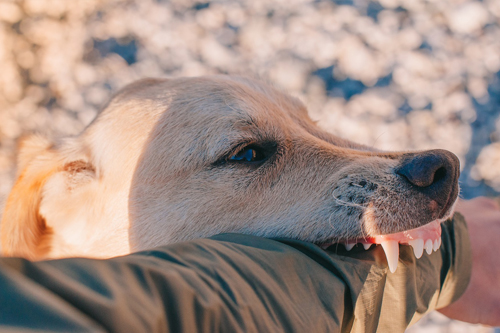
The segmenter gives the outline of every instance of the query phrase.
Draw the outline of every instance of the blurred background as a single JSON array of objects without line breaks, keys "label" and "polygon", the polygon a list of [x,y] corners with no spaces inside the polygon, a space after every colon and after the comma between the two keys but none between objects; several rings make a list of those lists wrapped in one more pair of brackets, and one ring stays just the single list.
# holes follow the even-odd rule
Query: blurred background
[{"label": "blurred background", "polygon": [[[500,0],[442,0],[264,0],[199,2],[190,0],[0,0],[0,211],[13,182],[15,171],[16,145],[21,136],[34,132],[54,136],[78,134],[94,117],[113,92],[134,80],[145,77],[190,76],[220,73],[246,74],[263,78],[301,98],[308,107],[312,118],[323,128],[345,138],[382,149],[395,150],[445,148],[457,154],[461,161],[461,197],[470,198],[480,195],[497,196],[500,190],[500,23]],[[407,332],[493,332],[493,329],[451,321],[433,313]]]}]

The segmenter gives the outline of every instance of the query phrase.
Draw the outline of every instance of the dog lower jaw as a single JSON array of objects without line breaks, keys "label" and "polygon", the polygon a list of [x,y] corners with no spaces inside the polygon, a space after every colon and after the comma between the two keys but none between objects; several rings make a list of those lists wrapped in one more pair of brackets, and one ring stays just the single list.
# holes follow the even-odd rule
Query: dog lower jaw
[{"label": "dog lower jaw", "polygon": [[[437,251],[441,245],[441,223],[448,219],[452,215],[450,214],[441,219],[437,219],[421,227],[392,234],[374,236],[342,243],[349,252],[357,243],[361,243],[364,249],[368,250],[372,244],[381,245],[386,255],[388,266],[391,273],[395,272],[397,268],[399,259],[399,244],[410,245],[413,249],[415,257],[418,259],[422,256],[424,249],[430,255],[433,251]],[[331,243],[326,243],[319,246],[325,249],[332,245]]]}]

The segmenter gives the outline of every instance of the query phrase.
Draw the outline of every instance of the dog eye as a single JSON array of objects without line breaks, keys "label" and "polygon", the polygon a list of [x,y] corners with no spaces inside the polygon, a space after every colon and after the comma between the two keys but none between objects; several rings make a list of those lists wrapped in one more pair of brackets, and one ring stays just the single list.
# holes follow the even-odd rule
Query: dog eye
[{"label": "dog eye", "polygon": [[260,149],[256,147],[246,147],[235,154],[229,158],[229,161],[242,162],[258,162],[263,161],[267,157],[265,153]]}]

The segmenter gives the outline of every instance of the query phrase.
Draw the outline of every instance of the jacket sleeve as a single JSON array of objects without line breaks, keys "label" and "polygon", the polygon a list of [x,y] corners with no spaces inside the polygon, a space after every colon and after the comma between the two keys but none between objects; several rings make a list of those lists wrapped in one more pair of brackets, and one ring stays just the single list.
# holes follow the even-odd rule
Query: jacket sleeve
[{"label": "jacket sleeve", "polygon": [[403,332],[406,327],[434,308],[445,306],[459,297],[466,288],[470,274],[471,258],[465,221],[458,215],[443,225],[442,245],[439,251],[416,260],[409,246],[400,246],[400,261],[396,273],[388,273],[384,252],[378,245],[365,252],[359,245],[347,253],[341,245],[324,251],[312,244],[293,240],[273,240],[238,234],[225,234],[206,239],[170,245],[122,257],[105,260],[75,258],[37,262],[16,258],[0,258],[0,331],[41,332],[45,331],[186,332]]}]

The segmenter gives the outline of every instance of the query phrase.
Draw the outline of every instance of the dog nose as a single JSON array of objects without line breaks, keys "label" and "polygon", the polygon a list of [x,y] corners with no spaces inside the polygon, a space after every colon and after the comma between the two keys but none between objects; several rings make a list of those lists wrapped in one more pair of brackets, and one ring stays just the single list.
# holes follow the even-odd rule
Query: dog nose
[{"label": "dog nose", "polygon": [[448,202],[452,203],[458,194],[459,159],[452,153],[445,150],[430,150],[425,152],[410,154],[406,156],[396,170],[396,173],[400,175],[411,184],[420,192],[426,194],[430,199],[434,200],[443,208]]}]

